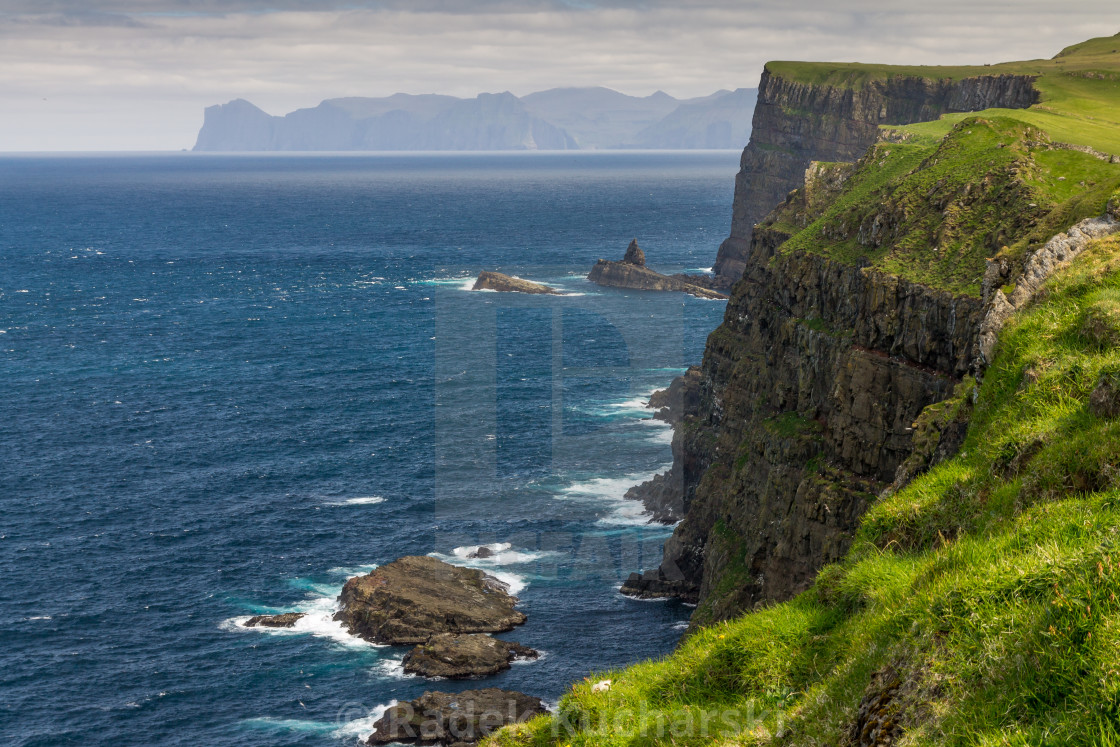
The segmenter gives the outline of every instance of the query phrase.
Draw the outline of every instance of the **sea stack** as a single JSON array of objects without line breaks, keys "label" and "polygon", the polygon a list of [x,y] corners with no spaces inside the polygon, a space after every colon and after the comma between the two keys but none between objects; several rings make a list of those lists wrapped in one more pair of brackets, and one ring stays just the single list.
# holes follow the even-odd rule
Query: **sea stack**
[{"label": "sea stack", "polygon": [[636,237],[630,242],[622,262],[643,267],[645,266],[645,254],[639,246]]},{"label": "sea stack", "polygon": [[727,299],[726,295],[701,285],[708,278],[697,276],[677,275],[671,276],[661,274],[645,266],[645,254],[634,238],[630,243],[621,261],[598,260],[588,275],[589,280],[603,286],[653,291],[685,292],[704,299]]}]

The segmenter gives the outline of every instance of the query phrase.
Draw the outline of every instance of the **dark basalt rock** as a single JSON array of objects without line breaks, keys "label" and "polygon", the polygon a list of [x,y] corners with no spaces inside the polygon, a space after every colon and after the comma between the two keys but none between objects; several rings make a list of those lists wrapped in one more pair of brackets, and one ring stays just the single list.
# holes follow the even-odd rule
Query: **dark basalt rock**
[{"label": "dark basalt rock", "polygon": [[645,257],[644,253],[639,246],[635,237],[630,243],[622,261],[625,263],[641,266],[645,266]]},{"label": "dark basalt rock", "polygon": [[527,616],[513,608],[519,599],[509,594],[507,585],[479,570],[454,566],[428,556],[409,556],[380,567],[367,575],[351,578],[345,585],[340,596],[341,608],[334,618],[343,622],[350,633],[372,642],[398,645],[424,643],[433,635],[441,633],[486,633],[507,631],[525,622]]},{"label": "dark basalt rock", "polygon": [[697,604],[699,596],[699,585],[684,577],[672,579],[668,577],[660,567],[640,573],[632,572],[620,590],[622,594],[639,599],[656,599],[677,598],[688,604]]},{"label": "dark basalt rock", "polygon": [[253,627],[290,628],[294,626],[297,621],[306,615],[303,613],[284,613],[276,615],[259,615],[249,618],[244,624],[245,627]]},{"label": "dark basalt rock", "polygon": [[405,656],[403,663],[405,672],[430,677],[441,677],[453,679],[488,676],[510,668],[511,662],[517,659],[536,659],[539,652],[518,643],[499,640],[484,634],[459,635],[453,634],[439,634],[429,638],[427,642],[416,647]]},{"label": "dark basalt rock", "polygon": [[517,292],[531,294],[547,294],[560,295],[558,291],[548,286],[514,277],[501,273],[489,271],[482,271],[479,275],[472,290],[490,290],[504,292]]},{"label": "dark basalt rock", "polygon": [[429,691],[414,700],[391,707],[374,725],[374,730],[366,743],[370,745],[380,745],[394,742],[408,744],[441,745],[448,747],[465,747],[476,744],[484,737],[504,726],[525,721],[548,712],[540,699],[514,691],[489,688],[452,693]]},{"label": "dark basalt rock", "polygon": [[492,557],[494,554],[493,550],[486,546],[481,546],[467,555],[467,559],[484,559]]}]

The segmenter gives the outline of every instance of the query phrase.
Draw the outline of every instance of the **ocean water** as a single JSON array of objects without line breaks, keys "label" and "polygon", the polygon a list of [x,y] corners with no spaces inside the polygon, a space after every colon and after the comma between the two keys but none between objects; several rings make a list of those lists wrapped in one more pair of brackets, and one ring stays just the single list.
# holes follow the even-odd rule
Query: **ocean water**
[{"label": "ocean water", "polygon": [[[655,565],[670,528],[647,525],[638,505],[620,498],[627,488],[670,463],[669,429],[650,418],[644,399],[701,356],[705,338],[722,317],[723,304],[684,296],[601,289],[583,278],[597,257],[618,258],[636,235],[653,267],[670,271],[708,268],[729,224],[736,152],[329,156],[0,156],[0,372],[5,389],[0,414],[0,743],[15,745],[354,745],[386,705],[431,690],[494,686],[524,690],[554,703],[572,680],[672,650],[690,610],[676,602],[635,602],[616,593],[629,571]],[[348,636],[330,618],[344,580],[406,554],[430,554],[491,571],[516,589],[529,623],[502,637],[534,646],[544,657],[480,682],[429,682],[401,674],[402,648],[373,646]],[[468,291],[471,277],[486,268],[556,285],[565,295],[546,297]],[[262,631],[238,626],[249,614],[307,611],[294,630]],[[489,560],[467,561],[468,550],[483,543],[497,551]]]}]

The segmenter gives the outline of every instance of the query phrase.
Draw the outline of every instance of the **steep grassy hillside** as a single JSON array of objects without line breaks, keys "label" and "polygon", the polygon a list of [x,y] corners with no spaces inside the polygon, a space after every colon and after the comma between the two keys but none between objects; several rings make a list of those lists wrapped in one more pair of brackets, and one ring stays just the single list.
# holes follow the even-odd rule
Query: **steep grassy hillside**
[{"label": "steep grassy hillside", "polygon": [[848,742],[859,731],[900,732],[904,744],[1120,744],[1120,419],[1120,361],[1120,239],[1101,240],[1048,285],[1045,296],[1005,329],[999,353],[980,388],[962,383],[956,398],[927,411],[918,430],[971,409],[971,427],[962,452],[870,509],[848,558],[823,570],[813,588],[789,602],[697,631],[669,658],[591,677],[613,679],[609,692],[592,693],[590,681],[577,685],[561,703],[559,716],[542,718],[491,741],[493,745],[883,744],[879,741]]}]

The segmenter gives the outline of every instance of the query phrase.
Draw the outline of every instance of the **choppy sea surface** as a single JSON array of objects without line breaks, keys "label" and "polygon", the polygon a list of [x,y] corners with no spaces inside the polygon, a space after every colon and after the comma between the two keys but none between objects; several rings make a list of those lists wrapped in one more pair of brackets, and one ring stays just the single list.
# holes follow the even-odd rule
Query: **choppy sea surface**
[{"label": "choppy sea surface", "polygon": [[[655,269],[700,271],[710,266],[728,228],[737,152],[327,156],[0,156],[0,559],[0,743],[14,745],[353,745],[387,704],[431,690],[497,686],[533,693],[553,704],[574,679],[672,650],[690,610],[675,602],[634,602],[616,591],[630,571],[656,565],[670,528],[646,524],[639,505],[621,500],[626,488],[668,466],[670,432],[643,407],[646,397],[701,357],[705,338],[722,317],[724,304],[685,296],[602,289],[583,279],[597,257],[619,258],[635,236]],[[540,649],[544,657],[480,682],[427,682],[401,673],[402,648],[374,646],[350,637],[330,619],[345,579],[407,554],[428,554],[485,569],[513,586],[530,620],[504,637]],[[470,280],[486,268],[557,286],[563,296],[470,292]],[[249,614],[308,612],[293,630],[263,631],[239,626]],[[497,551],[485,561],[464,558],[481,543]]]}]

